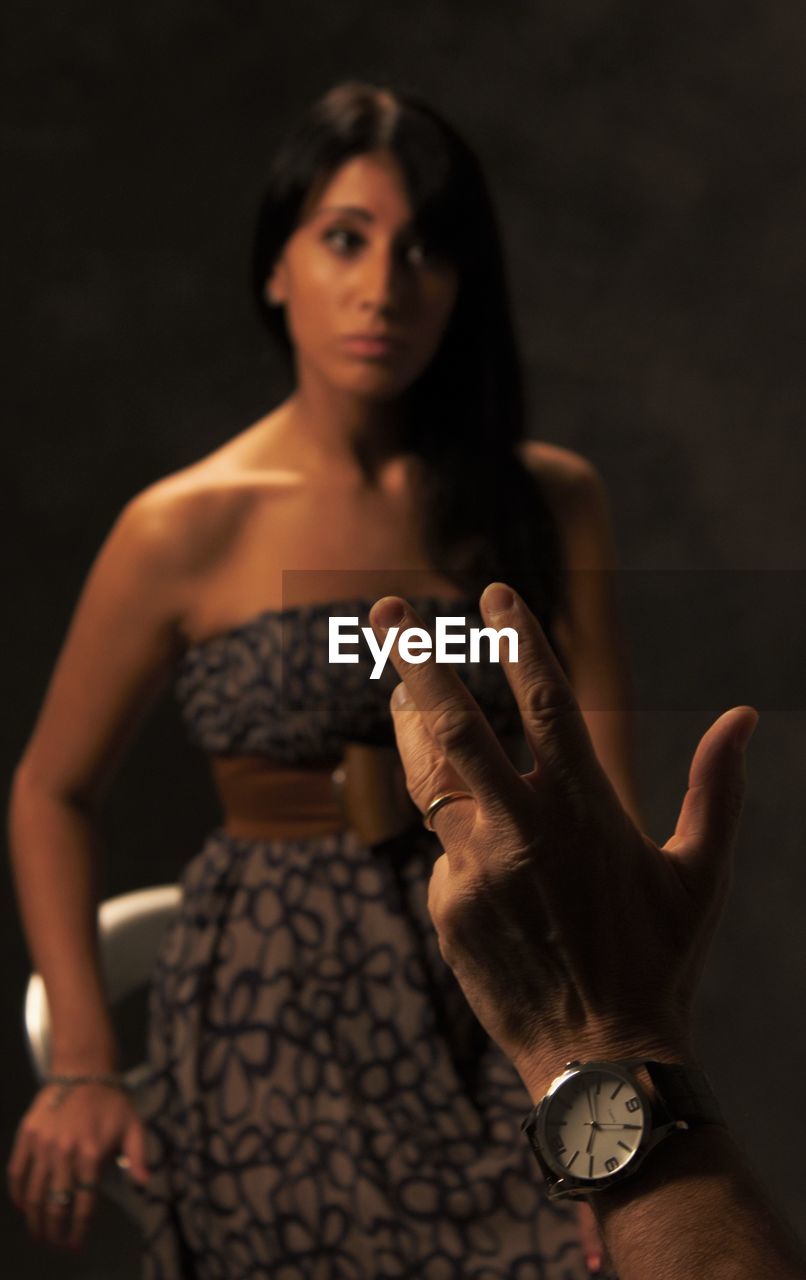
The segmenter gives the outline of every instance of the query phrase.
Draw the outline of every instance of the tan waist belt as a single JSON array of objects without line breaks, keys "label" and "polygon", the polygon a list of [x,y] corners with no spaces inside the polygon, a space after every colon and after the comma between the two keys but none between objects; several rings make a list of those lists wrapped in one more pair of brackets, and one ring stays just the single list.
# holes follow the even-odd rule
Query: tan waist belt
[{"label": "tan waist belt", "polygon": [[371,845],[397,834],[418,819],[419,814],[406,792],[403,770],[396,749],[348,743],[341,760],[333,766],[293,768],[258,755],[214,756],[211,760],[213,775],[224,811],[224,831],[237,838],[260,839],[318,836],[353,829],[363,842]]}]

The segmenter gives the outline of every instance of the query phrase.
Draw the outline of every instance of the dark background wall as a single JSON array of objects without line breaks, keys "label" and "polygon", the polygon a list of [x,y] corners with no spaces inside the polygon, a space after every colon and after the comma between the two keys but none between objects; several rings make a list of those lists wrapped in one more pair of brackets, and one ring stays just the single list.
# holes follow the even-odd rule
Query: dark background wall
[{"label": "dark background wall", "polygon": [[[803,941],[806,703],[801,665],[805,561],[802,317],[806,283],[806,11],[799,0],[551,1],[410,0],[406,6],[300,0],[292,7],[249,0],[73,0],[4,0],[3,140],[3,506],[6,512],[3,763],[8,771],[22,748],[88,563],[124,501],[147,483],[202,454],[275,404],[286,390],[252,313],[246,286],[251,226],[268,154],[302,106],[338,79],[357,75],[419,92],[441,109],[479,149],[500,210],[530,391],[532,434],[580,450],[595,461],[609,484],[624,566],[623,588],[636,666],[645,792],[652,834],[669,834],[693,744],[717,711],[748,700],[761,708],[733,898],[713,952],[701,999],[700,1044],[727,1112],[773,1193],[806,1234],[801,1095],[806,1059]],[[202,765],[183,741],[170,700],[147,726],[111,794],[106,827],[105,893],[173,879],[215,816]],[[86,1258],[62,1260],[31,1244],[5,1205],[0,1211],[6,1276],[134,1276],[136,1236],[113,1210],[105,1210]],[[27,965],[8,887],[2,897],[2,1150],[33,1088],[20,1037],[20,1007]]]}]

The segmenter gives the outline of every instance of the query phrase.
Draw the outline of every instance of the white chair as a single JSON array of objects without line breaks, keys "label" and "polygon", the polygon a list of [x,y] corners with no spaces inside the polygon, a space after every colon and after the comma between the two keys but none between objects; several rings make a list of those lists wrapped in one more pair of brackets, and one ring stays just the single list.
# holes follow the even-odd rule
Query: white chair
[{"label": "white chair", "polygon": [[[170,884],[137,890],[107,900],[99,905],[98,918],[100,958],[107,996],[112,1008],[149,983],[165,930],[177,913],[181,897],[180,885]],[[44,983],[39,974],[33,972],[27,984],[24,1009],[25,1028],[28,1048],[37,1077],[41,1080],[48,1073],[51,1056],[51,1023]],[[136,1220],[140,1214],[139,1198],[128,1177],[116,1164],[104,1172],[102,1190]],[[139,1104],[148,1069],[145,1061],[141,1061],[124,1074],[133,1092],[135,1105]]]}]

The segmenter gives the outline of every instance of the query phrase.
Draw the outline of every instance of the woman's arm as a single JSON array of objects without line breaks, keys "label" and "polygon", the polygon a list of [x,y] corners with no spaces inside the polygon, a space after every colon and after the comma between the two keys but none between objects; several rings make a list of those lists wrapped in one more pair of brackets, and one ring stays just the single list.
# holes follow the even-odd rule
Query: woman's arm
[{"label": "woman's arm", "polygon": [[127,740],[165,681],[177,651],[176,587],[166,569],[160,516],[147,496],[132,503],[119,519],[96,560],[78,604],[32,736],[16,772],[11,795],[11,855],[24,926],[33,958],[47,989],[52,1022],[53,1068],[57,1071],[102,1071],[113,1066],[114,1050],[102,996],[95,949],[95,815],[99,797]]},{"label": "woman's arm", "polygon": [[[146,709],[165,682],[177,651],[181,594],[173,563],[170,521],[161,501],[148,493],[130,504],[117,522],[91,570],[54,671],[35,729],[14,776],[10,809],[11,857],[22,918],[33,961],[45,981],[52,1023],[52,1071],[63,1074],[106,1074],[116,1067],[116,1044],[104,998],[96,945],[97,804],[118,757]],[[70,1095],[56,1111],[48,1106],[47,1093],[38,1095],[20,1126],[9,1166],[11,1195],[26,1212],[31,1230],[63,1243],[78,1244],[95,1198],[89,1191],[75,1197],[72,1220],[66,1224],[64,1207],[48,1198],[47,1188],[95,1181],[104,1157],[124,1145],[136,1176],[145,1177],[140,1126],[129,1101],[103,1086],[86,1086]]]},{"label": "woman's arm", "polygon": [[620,616],[616,578],[617,554],[605,487],[594,466],[578,455],[554,446],[530,442],[523,447],[522,461],[534,471],[556,518],[566,570],[566,607],[553,627],[563,658],[599,759],[631,817],[641,825],[635,771],[629,661]]}]

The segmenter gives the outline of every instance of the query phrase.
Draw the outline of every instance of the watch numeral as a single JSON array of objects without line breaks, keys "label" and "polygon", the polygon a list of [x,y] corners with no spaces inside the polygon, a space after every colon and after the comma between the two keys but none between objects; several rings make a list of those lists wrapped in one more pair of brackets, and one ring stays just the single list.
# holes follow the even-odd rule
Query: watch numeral
[{"label": "watch numeral", "polygon": [[619,1162],[616,1157],[611,1157],[606,1160],[605,1166],[607,1171],[611,1172],[618,1168]]},{"label": "watch numeral", "polygon": [[628,1099],[626,1103],[626,1108],[629,1112],[633,1112],[637,1111],[640,1107],[640,1102],[637,1097],[633,1097]]},{"label": "watch numeral", "polygon": [[621,1140],[619,1140],[618,1145],[628,1152],[632,1152],[632,1148]]},{"label": "watch numeral", "polygon": [[622,1082],[617,1085],[617,1087],[611,1095],[611,1101],[615,1099],[619,1093],[624,1087],[624,1083]]}]

